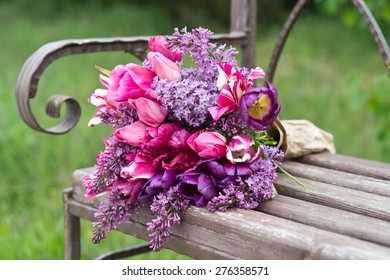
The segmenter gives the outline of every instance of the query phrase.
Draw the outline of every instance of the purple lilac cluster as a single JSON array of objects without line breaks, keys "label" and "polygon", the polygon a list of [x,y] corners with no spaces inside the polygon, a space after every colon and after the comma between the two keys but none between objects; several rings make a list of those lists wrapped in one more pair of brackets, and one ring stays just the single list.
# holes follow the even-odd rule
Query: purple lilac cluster
[{"label": "purple lilac cluster", "polygon": [[153,202],[151,206],[151,210],[156,216],[151,222],[147,223],[147,228],[150,233],[149,235],[151,238],[149,242],[151,247],[154,251],[158,251],[164,247],[166,241],[170,235],[171,227],[176,224],[180,224],[181,220],[179,213],[186,210],[188,208],[190,201],[182,196],[177,185],[169,189],[166,193],[160,193],[154,197]]},{"label": "purple lilac cluster", "polygon": [[240,134],[244,134],[248,135],[253,133],[253,129],[246,124],[240,115],[240,114],[236,113],[232,113],[227,116],[222,116],[218,121],[214,121],[211,125],[212,130],[220,131],[229,139],[236,135]]},{"label": "purple lilac cluster", "polygon": [[185,53],[189,53],[191,58],[195,63],[197,67],[184,68],[181,64],[180,70],[182,75],[182,80],[169,82],[165,80],[155,79],[153,86],[155,90],[155,94],[159,100],[168,110],[168,117],[170,121],[183,125],[199,129],[201,127],[209,127],[213,120],[209,112],[210,104],[216,104],[218,99],[217,84],[216,86],[218,76],[217,61],[223,61],[234,66],[237,64],[235,56],[238,52],[232,47],[225,49],[225,45],[218,46],[214,43],[210,43],[211,31],[203,28],[198,28],[191,31],[193,32],[188,32],[184,27],[181,34],[176,28],[172,39],[168,39],[169,47],[173,50],[179,49]]},{"label": "purple lilac cluster", "polygon": [[130,124],[138,120],[138,116],[136,111],[134,107],[133,107],[127,102],[121,102],[115,110],[109,110],[102,112],[101,116],[100,116],[102,123],[106,124],[110,124],[115,128],[120,128]]},{"label": "purple lilac cluster", "polygon": [[124,166],[125,167],[129,163],[128,158],[127,160],[126,155],[134,152],[135,148],[125,143],[117,141],[112,138],[105,141],[106,147],[105,151],[99,154],[96,159],[97,164],[96,164],[94,173],[89,179],[85,181],[84,185],[88,191],[95,194],[104,191],[112,185],[117,179],[118,175]]},{"label": "purple lilac cluster", "polygon": [[163,80],[158,80],[154,83],[155,93],[161,102],[168,110],[168,119],[173,122],[181,125],[185,127],[189,126],[196,129],[197,128],[206,126],[213,121],[208,111],[209,104],[215,104],[217,99],[217,94],[210,94],[210,92],[216,91],[215,86],[215,80],[211,87],[210,83],[200,80],[196,80],[189,78],[192,72],[197,72],[193,69],[187,71],[186,75],[183,74],[183,80],[180,82],[167,82]]},{"label": "purple lilac cluster", "polygon": [[98,213],[95,213],[95,217],[96,217],[98,221],[93,223],[94,228],[92,242],[94,243],[98,243],[105,238],[105,233],[116,229],[118,224],[128,219],[132,213],[137,212],[140,207],[138,203],[131,203],[126,197],[119,189],[114,187],[111,191],[108,197],[109,203],[108,205],[101,203]]}]

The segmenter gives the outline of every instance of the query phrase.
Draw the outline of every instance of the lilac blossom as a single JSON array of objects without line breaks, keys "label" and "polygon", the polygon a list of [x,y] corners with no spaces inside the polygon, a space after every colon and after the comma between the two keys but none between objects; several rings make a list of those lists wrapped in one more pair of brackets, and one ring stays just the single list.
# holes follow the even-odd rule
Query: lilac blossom
[{"label": "lilac blossom", "polygon": [[168,192],[162,192],[155,196],[153,202],[151,206],[151,211],[155,214],[155,218],[151,222],[147,223],[147,228],[150,233],[149,236],[151,238],[149,242],[150,248],[154,251],[158,251],[164,247],[166,241],[170,235],[172,226],[181,222],[180,212],[184,211],[188,208],[189,204],[189,200],[184,198],[179,191],[177,186],[169,188]]},{"label": "lilac blossom", "polygon": [[112,138],[105,141],[106,146],[105,151],[99,154],[96,159],[97,163],[95,167],[94,175],[88,177],[86,183],[89,185],[85,185],[87,189],[92,191],[92,193],[97,194],[105,190],[113,184],[118,177],[123,167],[127,166],[129,162],[126,155],[135,152],[136,148],[133,147],[125,143],[117,141]]},{"label": "lilac blossom", "polygon": [[247,124],[242,118],[238,112],[234,112],[227,115],[222,116],[218,121],[214,121],[210,126],[212,130],[220,131],[228,139],[232,138],[235,135],[241,134],[245,134],[247,135],[252,133],[253,129],[253,128],[247,125]]},{"label": "lilac blossom", "polygon": [[188,73],[183,73],[183,80],[180,82],[171,82],[169,83],[163,80],[155,80],[152,86],[155,88],[155,94],[158,99],[168,110],[168,120],[179,124],[184,127],[189,126],[195,128],[208,126],[213,121],[208,111],[209,104],[215,104],[217,100],[215,81],[211,83],[205,81],[188,78]]},{"label": "lilac blossom", "polygon": [[133,107],[127,102],[121,102],[116,109],[110,108],[112,109],[108,109],[101,113],[100,118],[102,123],[107,124],[111,124],[115,128],[120,128],[130,124],[138,120],[139,119],[137,113],[136,109]]},{"label": "lilac blossom", "polygon": [[94,228],[92,242],[94,243],[98,243],[105,238],[106,234],[105,233],[117,228],[117,225],[129,218],[131,214],[137,212],[139,209],[139,204],[130,202],[127,196],[126,196],[117,188],[113,188],[110,193],[108,197],[109,204],[107,205],[102,202],[99,208],[99,212],[94,214],[97,220],[98,221],[93,223]]}]

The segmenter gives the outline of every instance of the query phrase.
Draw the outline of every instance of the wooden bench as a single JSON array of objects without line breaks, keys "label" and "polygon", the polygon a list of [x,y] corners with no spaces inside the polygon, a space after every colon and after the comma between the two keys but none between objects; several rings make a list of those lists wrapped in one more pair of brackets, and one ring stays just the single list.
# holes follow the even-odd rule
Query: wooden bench
[{"label": "wooden bench", "polygon": [[[307,190],[294,184],[291,179],[280,173],[274,185],[279,194],[276,198],[263,203],[255,210],[231,209],[226,212],[209,213],[206,209],[192,206],[183,216],[182,224],[174,228],[172,235],[167,244],[167,248],[197,259],[347,259],[390,259],[390,165],[345,156],[322,153],[302,157],[295,161],[288,161],[284,163],[285,168],[306,184]],[[82,186],[83,177],[93,169],[76,170],[73,176],[73,188],[65,192],[64,198],[67,223],[69,257],[77,257],[79,248],[73,242],[79,240],[78,217],[94,220],[93,214],[104,197],[92,200],[85,197],[85,190]],[[119,226],[119,231],[147,240],[148,236],[145,224],[152,219],[149,208],[144,208],[139,215],[134,216],[127,222]]]},{"label": "wooden bench", "polygon": [[[283,162],[285,169],[300,179],[308,188],[303,189],[283,174],[279,174],[275,186],[279,194],[276,198],[263,203],[255,210],[231,209],[226,212],[209,213],[206,209],[192,206],[183,216],[182,224],[174,228],[166,247],[182,254],[198,259],[390,259],[390,164],[382,163],[335,154],[318,153]],[[53,134],[60,134],[68,131],[76,124],[80,114],[80,105],[70,96],[54,96],[48,102],[48,114],[57,117],[62,103],[67,103],[67,115],[59,125],[46,129],[40,126],[31,111],[29,102],[35,95],[40,75],[51,62],[65,55],[90,52],[122,50],[143,58],[147,47],[147,37],[126,37],[119,38],[76,40],[67,40],[50,43],[37,50],[26,62],[19,76],[16,92],[20,114],[24,121],[35,130]],[[82,184],[84,175],[92,172],[91,168],[75,170],[73,177],[73,187],[64,191],[65,236],[65,259],[76,259],[80,258],[80,218],[93,221],[97,206],[105,197],[92,199],[86,198]],[[256,21],[256,1],[252,0],[240,1],[232,0],[231,9],[231,32],[227,34],[216,34],[213,40],[240,46],[244,65],[248,67],[255,67]],[[289,33],[300,12],[308,1],[300,0],[293,9],[281,33],[267,71],[268,80],[272,81],[279,56]],[[379,28],[362,0],[353,0],[354,3],[366,20],[376,41],[390,76],[390,52],[386,42]],[[146,240],[148,236],[145,224],[153,218],[148,208],[142,208],[139,214],[119,226],[118,231]],[[148,251],[148,244],[108,253],[100,258],[105,259],[120,258]]]}]

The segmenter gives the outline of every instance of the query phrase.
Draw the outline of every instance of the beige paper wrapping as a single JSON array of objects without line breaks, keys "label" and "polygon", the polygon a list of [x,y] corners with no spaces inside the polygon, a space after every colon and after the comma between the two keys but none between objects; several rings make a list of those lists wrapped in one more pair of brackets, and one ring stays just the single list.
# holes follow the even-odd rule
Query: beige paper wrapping
[{"label": "beige paper wrapping", "polygon": [[326,151],[331,153],[335,153],[335,148],[333,135],[319,128],[309,121],[305,120],[282,120],[280,123],[275,125],[281,134],[279,146],[285,153],[285,158],[292,158],[314,153]]}]

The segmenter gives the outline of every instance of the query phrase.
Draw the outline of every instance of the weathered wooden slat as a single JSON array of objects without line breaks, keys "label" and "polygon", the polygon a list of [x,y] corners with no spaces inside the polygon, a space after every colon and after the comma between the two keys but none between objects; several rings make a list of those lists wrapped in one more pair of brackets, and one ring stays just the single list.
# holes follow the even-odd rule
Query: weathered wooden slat
[{"label": "weathered wooden slat", "polygon": [[[228,252],[225,252],[221,250],[216,250],[214,247],[210,248],[210,247],[192,240],[172,234],[171,238],[166,242],[166,248],[173,250],[178,253],[184,254],[197,259],[237,259],[236,257]],[[148,234],[145,222],[143,223],[138,222],[140,214],[138,215],[133,215],[132,219],[119,225],[118,226],[118,230],[122,232],[144,240],[148,240]],[[94,207],[74,200],[69,202],[69,210],[72,214],[91,221],[95,221],[94,213],[98,210]]]},{"label": "weathered wooden slat", "polygon": [[[220,212],[212,213],[203,208],[191,207],[183,215],[182,224],[173,228],[171,237],[166,244],[168,248],[192,257],[204,259],[215,258],[266,259],[390,259],[390,250],[385,247],[312,227],[252,210],[234,209],[224,213]],[[130,221],[121,224],[119,228],[123,233],[131,234],[143,239],[147,239],[147,235],[145,223],[152,219],[149,209],[141,209],[140,213],[132,217]],[[85,211],[91,213],[97,209],[73,200],[69,208],[73,214],[82,216]]]},{"label": "weathered wooden slat", "polygon": [[390,180],[390,164],[388,163],[378,162],[370,160],[357,158],[343,155],[326,153],[319,153],[317,154],[312,154],[308,155],[295,159],[300,162],[312,165],[324,167],[331,169],[337,170],[374,178],[386,180]]},{"label": "weathered wooden slat", "polygon": [[309,202],[280,195],[271,200],[262,202],[257,209],[262,212],[315,227],[355,238],[360,239],[390,247],[390,223],[382,220],[353,213]]},{"label": "weathered wooden slat", "polygon": [[390,180],[383,180],[355,174],[342,171],[335,170],[323,167],[315,166],[309,164],[305,164],[293,161],[287,161],[283,163],[283,168],[292,174],[299,177],[306,178],[316,181],[327,183],[344,187],[357,190],[384,196],[390,197]]},{"label": "weathered wooden slat", "polygon": [[334,185],[297,177],[306,185],[305,189],[285,175],[280,174],[275,182],[275,187],[280,194],[299,199],[347,211],[372,217],[382,219],[386,221],[390,221],[390,198],[364,192],[350,189]]}]

